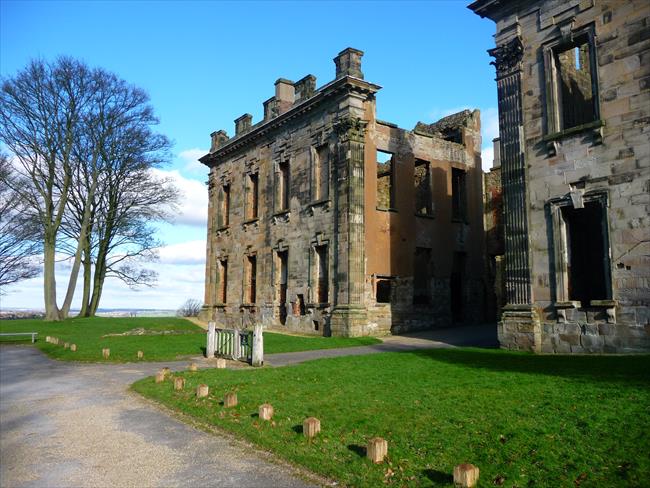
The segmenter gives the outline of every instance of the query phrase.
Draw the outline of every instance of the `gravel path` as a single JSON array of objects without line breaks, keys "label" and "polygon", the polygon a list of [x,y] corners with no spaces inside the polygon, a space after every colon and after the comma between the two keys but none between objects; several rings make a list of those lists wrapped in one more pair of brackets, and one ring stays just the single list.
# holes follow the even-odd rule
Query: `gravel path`
[{"label": "gravel path", "polygon": [[79,364],[51,361],[34,347],[0,346],[0,486],[4,488],[25,487],[176,487],[302,487],[313,486],[299,477],[297,472],[286,466],[275,464],[262,453],[255,452],[243,444],[218,435],[201,432],[165,414],[136,395],[128,392],[128,386],[139,378],[153,374],[162,366],[183,370],[188,362],[144,363],[119,365]]}]

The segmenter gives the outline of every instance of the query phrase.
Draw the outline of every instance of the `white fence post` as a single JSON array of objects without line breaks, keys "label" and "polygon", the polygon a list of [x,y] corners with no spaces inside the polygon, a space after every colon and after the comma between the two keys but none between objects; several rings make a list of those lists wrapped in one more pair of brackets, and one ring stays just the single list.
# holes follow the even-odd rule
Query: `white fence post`
[{"label": "white fence post", "polygon": [[252,354],[252,366],[259,367],[263,365],[263,358],[264,354],[263,349],[263,330],[262,325],[258,323],[254,325],[253,333]]},{"label": "white fence post", "polygon": [[215,354],[216,324],[212,321],[208,323],[207,345],[206,348],[206,358],[213,358]]}]

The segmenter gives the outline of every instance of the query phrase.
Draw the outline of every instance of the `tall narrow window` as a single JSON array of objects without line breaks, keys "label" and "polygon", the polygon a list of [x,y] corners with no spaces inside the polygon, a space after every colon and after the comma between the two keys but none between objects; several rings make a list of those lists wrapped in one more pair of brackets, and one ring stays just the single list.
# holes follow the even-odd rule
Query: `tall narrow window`
[{"label": "tall narrow window", "polygon": [[559,112],[562,130],[588,123],[595,120],[596,116],[594,93],[594,81],[592,77],[592,71],[590,51],[590,45],[587,39],[583,38],[554,52],[555,73],[558,89]]},{"label": "tall narrow window", "polygon": [[431,299],[430,287],[431,275],[430,271],[431,263],[431,249],[429,248],[416,247],[414,257],[414,269],[413,292],[413,304],[429,304]]},{"label": "tall narrow window", "polygon": [[421,160],[416,160],[415,165],[414,182],[415,204],[415,213],[419,215],[432,215],[432,193],[430,167],[429,162]]},{"label": "tall narrow window", "polygon": [[277,183],[276,198],[278,212],[289,209],[289,195],[290,173],[289,161],[285,161],[278,164]]},{"label": "tall narrow window", "polygon": [[247,175],[246,196],[246,216],[248,220],[254,219],[258,218],[258,207],[259,187],[258,180],[259,178],[257,173]]},{"label": "tall narrow window", "polygon": [[255,254],[250,256],[246,256],[245,263],[246,267],[245,274],[245,302],[253,305],[256,301],[256,286],[257,262]]},{"label": "tall narrow window", "polygon": [[276,258],[276,287],[279,304],[278,308],[280,321],[283,326],[286,323],[287,313],[286,305],[287,301],[288,268],[288,251],[278,251]]},{"label": "tall narrow window", "polygon": [[218,228],[228,227],[229,223],[230,199],[230,185],[224,185],[221,189],[219,197],[218,208]]},{"label": "tall narrow window", "polygon": [[392,209],[395,207],[394,196],[394,161],[393,154],[381,151],[377,151],[377,209]]},{"label": "tall narrow window", "polygon": [[452,220],[457,221],[466,221],[467,219],[466,182],[466,172],[460,169],[452,168]]},{"label": "tall narrow window", "polygon": [[316,201],[328,199],[329,197],[330,166],[329,159],[329,150],[327,145],[323,145],[318,148],[316,152],[315,165],[313,172],[313,199]]},{"label": "tall narrow window", "polygon": [[223,304],[227,303],[227,291],[228,269],[228,260],[222,259],[217,261],[219,277],[217,295],[217,302]]},{"label": "tall narrow window", "polygon": [[319,246],[315,246],[316,266],[316,277],[317,291],[316,295],[319,303],[329,303],[329,291],[328,287],[329,283],[328,254],[328,249],[327,245],[321,245]]},{"label": "tall narrow window", "polygon": [[376,303],[390,303],[392,294],[392,277],[378,277],[376,283]]}]

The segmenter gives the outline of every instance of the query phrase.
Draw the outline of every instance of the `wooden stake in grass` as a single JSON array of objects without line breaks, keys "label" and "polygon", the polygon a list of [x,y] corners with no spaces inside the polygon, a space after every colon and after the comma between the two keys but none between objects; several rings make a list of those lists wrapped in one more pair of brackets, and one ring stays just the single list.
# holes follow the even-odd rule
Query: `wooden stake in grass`
[{"label": "wooden stake in grass", "polygon": [[70,347],[70,351],[75,352],[77,351],[77,347],[76,344],[71,344]]},{"label": "wooden stake in grass", "polygon": [[198,367],[196,363],[190,363],[188,369],[192,372],[196,372],[198,369]]},{"label": "wooden stake in grass", "polygon": [[64,349],[68,349],[70,345],[68,344],[70,343],[66,342],[64,344]]},{"label": "wooden stake in grass", "polygon": [[166,376],[164,371],[163,370],[159,370],[156,374],[155,378],[155,382],[158,383],[164,382]]},{"label": "wooden stake in grass", "polygon": [[471,464],[466,463],[458,465],[454,468],[453,477],[455,487],[462,488],[470,488],[475,487],[478,481],[479,477],[479,468]]},{"label": "wooden stake in grass", "polygon": [[165,367],[161,369],[161,370],[166,378],[168,376],[171,374],[171,371],[169,367]]},{"label": "wooden stake in grass", "polygon": [[372,462],[377,464],[382,462],[387,454],[388,445],[386,440],[380,437],[376,437],[369,440],[367,446],[367,450],[366,452],[367,456]]},{"label": "wooden stake in grass", "polygon": [[274,413],[273,405],[267,403],[262,405],[258,408],[259,418],[262,420],[268,421],[271,421]]},{"label": "wooden stake in grass", "polygon": [[237,393],[235,392],[230,392],[225,394],[224,399],[224,407],[228,408],[237,406],[238,402],[237,397]]},{"label": "wooden stake in grass", "polygon": [[174,390],[175,390],[179,391],[184,389],[185,383],[185,378],[180,377],[176,377],[174,380]]},{"label": "wooden stake in grass", "polygon": [[108,348],[103,348],[102,351],[102,355],[104,359],[108,359],[110,356],[110,349]]},{"label": "wooden stake in grass", "polygon": [[203,384],[199,384],[197,388],[196,394],[197,398],[200,398],[207,397],[209,393],[209,389],[208,385]]},{"label": "wooden stake in grass", "polygon": [[320,420],[314,417],[310,417],[305,419],[303,423],[303,432],[304,436],[310,439],[314,437],[320,432],[321,428]]},{"label": "wooden stake in grass", "polygon": [[216,362],[216,368],[221,369],[225,369],[226,367],[226,360],[223,358],[218,358]]},{"label": "wooden stake in grass", "polygon": [[144,355],[143,351],[139,351],[141,350],[137,351],[137,359],[139,360],[143,359]]},{"label": "wooden stake in grass", "polygon": [[46,336],[45,341],[47,342],[45,343],[49,343],[51,342],[51,338],[50,336]]}]

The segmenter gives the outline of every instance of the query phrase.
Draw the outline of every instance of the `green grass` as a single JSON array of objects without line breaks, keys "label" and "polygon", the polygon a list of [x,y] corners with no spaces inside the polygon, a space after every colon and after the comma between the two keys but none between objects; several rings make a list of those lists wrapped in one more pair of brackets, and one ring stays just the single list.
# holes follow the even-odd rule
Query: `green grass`
[{"label": "green grass", "polygon": [[[37,347],[53,358],[74,361],[107,361],[102,358],[101,352],[103,348],[110,348],[110,362],[136,361],[137,350],[142,350],[146,361],[161,361],[205,354],[206,332],[188,320],[174,317],[136,318],[114,318],[98,317],[92,318],[69,319],[61,322],[46,322],[42,320],[0,320],[0,332],[39,332]],[[265,333],[265,354],[331,348],[358,346],[382,342],[373,338],[334,338],[291,336],[281,334]],[[182,334],[166,335],[125,336],[101,337],[107,334],[122,333],[135,328],[144,328],[148,330],[171,330],[183,332]],[[77,352],[44,342],[47,335],[57,337],[63,342],[76,343]],[[0,337],[0,342],[30,343],[31,337]]]},{"label": "green grass", "polygon": [[[494,350],[457,349],[383,354],[318,360],[290,367],[240,371],[216,370],[181,373],[187,380],[185,391],[174,392],[170,380],[157,385],[150,377],[132,385],[136,391],[201,421],[235,433],[295,463],[352,487],[398,486],[451,486],[453,466],[468,461],[480,467],[480,486],[597,487],[647,486],[650,474],[650,356],[538,356]],[[381,435],[389,442],[389,462],[375,466],[363,457],[368,438]],[[321,419],[323,433],[310,443],[301,434],[301,422],[310,415]],[[270,402],[275,408],[274,424],[260,421],[256,415],[259,404]],[[238,392],[239,406],[225,410],[220,404],[224,393],[233,390]],[[210,385],[210,398],[197,400],[193,393],[200,382]]]}]

